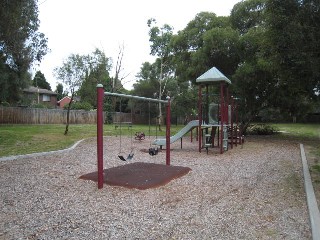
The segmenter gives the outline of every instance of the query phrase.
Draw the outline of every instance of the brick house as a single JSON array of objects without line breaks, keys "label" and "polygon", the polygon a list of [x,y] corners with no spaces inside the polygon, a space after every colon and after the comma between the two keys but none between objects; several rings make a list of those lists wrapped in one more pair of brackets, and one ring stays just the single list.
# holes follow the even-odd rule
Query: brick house
[{"label": "brick house", "polygon": [[67,96],[64,97],[60,100],[57,102],[58,107],[62,109],[64,109],[64,106],[70,103],[71,99],[71,97]]},{"label": "brick house", "polygon": [[29,87],[24,89],[23,88],[23,93],[24,97],[29,103],[33,105],[36,104],[42,104],[48,106],[46,107],[51,107],[56,108],[57,104],[57,93],[54,92],[46,89],[43,89],[32,86]]}]

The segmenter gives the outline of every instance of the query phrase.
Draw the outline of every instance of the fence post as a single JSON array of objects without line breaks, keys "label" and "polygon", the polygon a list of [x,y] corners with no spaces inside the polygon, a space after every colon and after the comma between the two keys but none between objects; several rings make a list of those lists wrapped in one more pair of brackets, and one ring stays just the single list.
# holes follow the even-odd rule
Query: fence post
[{"label": "fence post", "polygon": [[104,178],[103,173],[103,104],[104,92],[103,85],[98,83],[97,88],[97,156],[98,176],[98,189],[104,188],[103,187],[103,182]]}]

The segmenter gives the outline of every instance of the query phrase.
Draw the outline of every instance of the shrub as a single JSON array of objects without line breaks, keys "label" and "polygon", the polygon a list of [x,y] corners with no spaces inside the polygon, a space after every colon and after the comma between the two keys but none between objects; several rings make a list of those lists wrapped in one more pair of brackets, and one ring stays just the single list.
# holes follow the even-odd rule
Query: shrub
[{"label": "shrub", "polygon": [[2,102],[1,101],[0,106],[9,107],[10,107],[10,104],[7,102]]},{"label": "shrub", "polygon": [[32,108],[40,108],[44,109],[48,107],[47,106],[43,104],[39,103],[31,105]]},{"label": "shrub", "polygon": [[246,133],[250,135],[271,135],[277,133],[279,131],[278,129],[267,124],[251,124],[247,129]]},{"label": "shrub", "polygon": [[[73,104],[72,102],[71,109],[74,110],[84,110],[89,111],[93,109],[93,107],[90,103],[86,102],[74,102]],[[64,109],[68,109],[68,105],[69,106],[67,103],[64,107]]]}]

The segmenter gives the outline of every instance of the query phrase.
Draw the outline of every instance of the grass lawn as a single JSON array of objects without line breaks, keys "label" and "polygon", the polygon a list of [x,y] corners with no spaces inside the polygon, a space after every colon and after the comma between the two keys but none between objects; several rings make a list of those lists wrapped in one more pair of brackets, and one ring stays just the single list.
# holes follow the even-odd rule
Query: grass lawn
[{"label": "grass lawn", "polygon": [[[70,125],[68,135],[64,136],[65,125],[0,125],[0,157],[14,155],[57,150],[66,148],[72,145],[79,140],[92,137],[96,137],[96,125],[86,125],[81,124],[77,125]],[[131,127],[128,131],[128,127],[124,125],[121,129],[121,134],[130,136],[132,134],[134,137],[135,132],[142,131],[146,134],[146,138],[148,139],[149,131],[149,126],[145,125],[133,125],[131,133]],[[120,128],[115,129],[114,125],[104,125],[104,135],[107,136],[120,134]],[[165,126],[163,126],[161,132],[157,131],[155,126],[150,126],[150,135],[155,136],[165,136]],[[182,125],[179,126],[171,125],[171,133],[173,134],[183,127]]]},{"label": "grass lawn", "polygon": [[320,124],[302,124],[298,123],[294,124],[288,124],[283,123],[279,124],[272,124],[272,126],[274,126],[280,130],[283,134],[285,136],[289,136],[297,138],[303,140],[320,140]]}]

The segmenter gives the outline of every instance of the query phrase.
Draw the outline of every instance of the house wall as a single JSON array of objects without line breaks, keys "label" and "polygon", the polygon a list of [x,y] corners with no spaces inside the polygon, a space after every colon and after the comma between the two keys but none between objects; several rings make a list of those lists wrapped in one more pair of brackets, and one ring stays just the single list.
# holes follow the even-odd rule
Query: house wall
[{"label": "house wall", "polygon": [[[40,103],[39,104],[47,105],[45,106],[56,108],[57,106],[57,96],[55,95],[43,94],[41,92],[38,96],[38,93],[36,93],[24,92],[24,96],[30,101],[27,105],[32,104],[32,105]],[[48,101],[43,101],[43,99],[44,95],[46,95],[50,97],[50,100]]]},{"label": "house wall", "polygon": [[62,110],[66,104],[69,104],[71,99],[70,98],[66,98],[66,97],[62,99],[61,99],[59,103],[59,106]]},{"label": "house wall", "polygon": [[[39,103],[44,105],[56,108],[57,106],[57,96],[55,95],[44,94],[40,94],[40,96]],[[44,97],[45,95],[49,97],[51,99],[48,101],[44,101]]]}]

